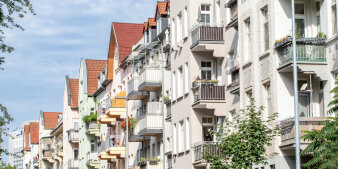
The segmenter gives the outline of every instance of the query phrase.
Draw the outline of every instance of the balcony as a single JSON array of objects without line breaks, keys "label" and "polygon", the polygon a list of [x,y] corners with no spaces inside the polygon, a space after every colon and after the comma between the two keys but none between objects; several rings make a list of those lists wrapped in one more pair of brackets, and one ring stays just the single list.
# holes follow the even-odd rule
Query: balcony
[{"label": "balcony", "polygon": [[[110,124],[110,125],[115,123],[116,119],[116,118],[109,116],[106,111],[106,105],[101,105],[97,107],[98,111],[97,109],[98,115],[98,124]],[[105,102],[106,104],[110,102],[111,98],[107,98],[106,102]]]},{"label": "balcony", "polygon": [[229,87],[230,87],[230,93],[233,94],[238,94],[239,96],[240,90],[240,80],[239,67],[235,67],[237,68],[233,68],[231,72],[232,83],[231,84]]},{"label": "balcony", "polygon": [[53,150],[50,149],[46,150],[48,149],[44,149],[42,152],[43,158],[42,156],[42,160],[44,160],[50,163],[53,163],[54,161],[52,157],[53,157]]},{"label": "balcony", "polygon": [[98,158],[98,153],[88,152],[86,155],[86,164],[91,167],[99,169],[97,168],[100,168],[100,162]]},{"label": "balcony", "polygon": [[139,133],[140,129],[139,131],[139,124],[135,124],[137,125],[135,126],[134,130],[129,130],[128,139],[129,142],[142,142],[150,139],[150,137],[148,136],[140,136]]},{"label": "balcony", "polygon": [[[163,161],[158,161],[154,162],[152,161],[146,160],[144,161],[140,161],[137,163],[138,167],[142,168],[143,169],[163,169]],[[144,159],[146,158],[141,158]]]},{"label": "balcony", "polygon": [[71,129],[67,131],[68,133],[68,141],[74,143],[78,143],[79,141],[79,131],[77,130]]},{"label": "balcony", "polygon": [[[316,68],[321,69],[325,68],[327,62],[326,55],[325,38],[296,38],[296,59],[298,68],[304,71],[312,71],[312,72],[316,70]],[[280,40],[275,43],[275,47],[278,53],[279,57],[279,65],[278,72],[292,72],[292,37],[288,36]]]},{"label": "balcony", "polygon": [[140,85],[138,88],[139,91],[155,91],[159,89],[161,89],[162,83],[162,69],[160,68],[145,68],[145,69],[141,71],[140,76]]},{"label": "balcony", "polygon": [[108,98],[106,101],[106,107],[107,109],[106,114],[111,117],[113,118],[120,119],[125,118],[126,114],[126,91],[122,91],[122,92],[117,95],[117,96],[112,98]]},{"label": "balcony", "polygon": [[139,121],[137,125],[139,125],[139,133],[137,133],[141,136],[155,136],[161,134],[162,134],[163,126],[163,114],[161,111],[161,103],[159,102],[148,102],[145,106],[145,108],[140,108],[137,113],[137,114]]},{"label": "balcony", "polygon": [[68,165],[69,169],[79,169],[79,160],[70,159],[68,162]]},{"label": "balcony", "polygon": [[123,158],[125,157],[125,153],[126,149],[124,144],[123,141],[123,137],[120,135],[116,135],[112,136],[108,136],[107,139],[107,151],[106,151],[109,155],[114,157],[117,158]]},{"label": "balcony", "polygon": [[224,29],[222,24],[197,24],[192,28],[191,33],[192,44],[189,48],[194,52],[213,51],[215,56],[225,56],[225,52],[221,51],[224,46],[224,40],[223,35]]},{"label": "balcony", "polygon": [[208,164],[207,163],[204,159],[204,158],[206,151],[208,151],[212,153],[217,155],[221,155],[221,152],[218,148],[216,144],[218,143],[216,142],[210,142],[202,141],[204,142],[199,142],[194,144],[193,148],[194,152],[193,161],[193,165],[196,167],[204,167]]},{"label": "balcony", "polygon": [[217,81],[212,81],[206,82],[208,81],[204,82],[194,82],[192,88],[194,92],[194,102],[192,106],[193,108],[200,109],[215,109],[219,108],[224,109],[224,105],[220,104],[221,103],[225,103],[225,86],[223,85],[219,85]]},{"label": "balcony", "polygon": [[227,28],[230,27],[235,27],[237,30],[238,24],[238,11],[237,0],[229,0],[227,4],[226,2],[226,7],[229,8],[230,8],[230,21],[227,26]]},{"label": "balcony", "polygon": [[33,162],[33,166],[35,167],[39,167],[39,158],[38,157],[34,157]]},{"label": "balcony", "polygon": [[[283,150],[291,150],[293,151],[295,147],[295,133],[294,118],[290,118],[279,122],[280,127],[281,131],[281,143],[280,148]],[[324,117],[300,117],[299,120],[300,136],[306,135],[304,131],[319,130],[323,128],[323,125],[319,123],[326,120],[328,120]],[[303,139],[300,139],[301,150],[302,149],[304,149],[310,142]]]},{"label": "balcony", "polygon": [[86,124],[86,134],[91,135],[95,135],[93,136],[99,137],[100,135],[100,131],[99,126],[96,121],[93,121]]},{"label": "balcony", "polygon": [[128,83],[128,92],[127,94],[128,100],[142,100],[149,96],[149,93],[147,92],[140,91],[138,90],[140,78],[136,77],[132,78]]}]

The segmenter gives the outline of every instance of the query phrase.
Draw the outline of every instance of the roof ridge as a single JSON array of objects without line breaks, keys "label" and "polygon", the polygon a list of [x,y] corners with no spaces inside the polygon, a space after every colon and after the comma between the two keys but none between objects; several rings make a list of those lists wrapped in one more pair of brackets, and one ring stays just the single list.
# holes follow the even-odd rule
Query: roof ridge
[{"label": "roof ridge", "polygon": [[137,24],[138,25],[143,23],[137,23],[123,22],[113,22],[111,23],[116,23],[129,24]]}]

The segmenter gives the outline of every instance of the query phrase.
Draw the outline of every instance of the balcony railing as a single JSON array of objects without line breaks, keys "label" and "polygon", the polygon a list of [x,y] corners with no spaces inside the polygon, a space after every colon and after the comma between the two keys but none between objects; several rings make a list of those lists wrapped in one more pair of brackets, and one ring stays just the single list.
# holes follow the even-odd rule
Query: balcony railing
[{"label": "balcony railing", "polygon": [[139,89],[138,89],[140,85],[140,78],[138,77],[133,77],[128,83],[128,87],[127,96],[129,100],[141,100],[145,97],[148,96],[148,93],[139,91]]},{"label": "balcony railing", "polygon": [[53,155],[53,151],[51,150],[44,150],[43,153],[43,158],[51,158]]},{"label": "balcony railing", "polygon": [[161,103],[159,102],[149,102],[144,106],[146,107],[142,107],[138,109],[137,110],[137,117],[141,117],[147,114],[160,114],[161,112]]},{"label": "balcony railing", "polygon": [[[280,127],[281,131],[281,143],[280,147],[282,147],[295,144],[295,131],[294,118],[290,118],[279,122]],[[300,136],[302,136],[306,133],[303,131],[308,131],[315,130],[313,129],[320,130],[324,125],[320,123],[326,120],[328,120],[324,117],[299,117],[300,133],[301,131]],[[300,143],[304,144],[305,143],[309,143],[309,141],[304,141],[306,140],[302,139],[301,138]]]},{"label": "balcony railing", "polygon": [[98,149],[97,147],[99,153],[106,152],[107,148],[108,148],[108,144],[107,140],[103,141],[100,141],[98,145]]},{"label": "balcony railing", "polygon": [[151,136],[156,135],[162,133],[163,125],[162,117],[163,115],[160,109],[160,103],[158,102],[151,102],[147,104],[147,106],[146,111],[143,111],[142,114],[139,114],[139,121],[138,123],[140,132],[139,133],[140,136]]},{"label": "balcony railing", "polygon": [[[303,62],[301,63],[312,62],[325,62],[327,61],[326,56],[325,39],[323,38],[297,38],[296,41],[296,58],[297,62]],[[280,65],[280,66],[284,66],[290,63],[292,63],[292,37],[289,36],[284,39],[280,41],[275,43],[275,47],[277,50],[279,55]]]},{"label": "balcony railing", "polygon": [[192,30],[191,29],[192,43],[191,48],[193,48],[201,42],[212,41],[222,41],[224,40],[223,35],[223,25],[219,24],[199,24],[195,26],[194,26]]},{"label": "balcony railing", "polygon": [[112,135],[107,137],[107,141],[108,147],[120,147],[124,146],[123,139],[124,138],[120,135]]},{"label": "balcony railing", "polygon": [[88,152],[86,155],[86,159],[87,163],[94,162],[98,161],[98,153],[94,152]]},{"label": "balcony railing", "polygon": [[153,68],[147,67],[149,68],[145,68],[142,72],[141,70],[140,77],[140,85],[138,88],[139,91],[151,91],[155,89],[153,88],[157,88],[161,87],[162,83],[162,69],[160,68]]},{"label": "balcony railing", "polygon": [[195,82],[193,85],[193,89],[195,94],[194,97],[195,102],[197,102],[201,100],[225,100],[225,86],[223,85],[218,85],[217,82]]},{"label": "balcony railing", "polygon": [[194,162],[205,162],[204,160],[205,156],[207,153],[211,153],[217,155],[224,156],[221,154],[221,150],[216,146],[217,142],[207,142],[203,141],[205,142],[199,142],[195,144],[193,148],[194,150]]},{"label": "balcony railing", "polygon": [[70,159],[68,162],[68,167],[71,169],[79,169],[79,160]]},{"label": "balcony railing", "polygon": [[77,130],[72,129],[68,130],[68,141],[71,142],[78,142],[79,140],[79,131]]}]

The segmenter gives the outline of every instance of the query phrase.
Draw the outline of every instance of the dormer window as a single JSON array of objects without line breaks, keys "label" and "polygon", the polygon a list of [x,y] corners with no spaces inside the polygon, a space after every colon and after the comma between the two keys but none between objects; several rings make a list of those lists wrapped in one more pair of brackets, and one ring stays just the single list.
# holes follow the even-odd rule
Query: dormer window
[{"label": "dormer window", "polygon": [[162,29],[161,24],[162,20],[160,16],[157,21],[157,35],[159,35],[161,33]]},{"label": "dormer window", "polygon": [[145,43],[148,43],[148,32],[147,30],[144,34],[144,39]]}]

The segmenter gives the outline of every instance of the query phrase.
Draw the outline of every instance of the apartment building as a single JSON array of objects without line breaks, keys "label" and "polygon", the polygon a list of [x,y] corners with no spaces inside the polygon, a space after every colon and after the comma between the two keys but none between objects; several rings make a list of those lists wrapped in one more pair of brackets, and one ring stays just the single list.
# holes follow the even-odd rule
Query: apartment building
[{"label": "apartment building", "polygon": [[[293,119],[294,115],[294,98],[292,69],[291,20],[291,1],[263,1],[240,1],[236,2],[238,6],[239,43],[238,52],[240,63],[240,101],[241,107],[246,106],[250,97],[254,97],[258,105],[263,105],[265,108],[264,118],[266,118],[274,113],[278,113],[278,118],[275,123],[281,127],[281,136],[275,139],[273,146],[268,149],[268,153],[275,152],[279,155],[269,158],[267,166],[255,166],[259,167],[284,168],[295,168],[294,150],[295,138]],[[300,0],[295,2],[296,51],[298,82],[298,108],[300,119],[300,130],[307,130],[317,129],[323,127],[317,123],[323,120],[327,117],[328,104],[332,96],[329,92],[334,86],[334,79],[336,78],[337,64],[337,12],[337,6],[335,0],[304,1]],[[309,143],[301,139],[301,150]],[[306,162],[309,158],[301,157],[302,164]]]},{"label": "apartment building", "polygon": [[38,168],[43,169],[47,169],[52,168],[55,161],[53,157],[53,136],[50,135],[53,130],[57,127],[59,120],[58,120],[61,115],[62,117],[63,112],[46,112],[40,111],[39,124],[39,138],[38,153],[39,163]]},{"label": "apartment building", "polygon": [[23,143],[24,148],[23,149],[23,158],[22,156],[23,164],[23,168],[26,169],[35,169],[39,168],[39,122],[34,121],[30,121],[28,122],[24,122],[24,126],[23,131],[24,132]]},{"label": "apartment building", "polygon": [[80,64],[79,79],[78,101],[79,117],[79,162],[79,168],[83,169],[92,168],[98,165],[93,166],[87,165],[87,157],[88,153],[93,153],[97,152],[97,143],[99,140],[99,129],[97,124],[97,112],[95,112],[95,100],[94,93],[97,89],[98,86],[97,79],[98,76],[107,65],[107,60],[96,60],[82,59]]},{"label": "apartment building", "polygon": [[[98,79],[99,88],[97,90],[97,96],[96,98],[99,115],[98,121],[101,127],[101,140],[99,143],[99,159],[103,161],[101,164],[101,168],[125,168],[126,146],[126,137],[121,125],[126,116],[126,109],[127,105],[126,100],[126,86],[131,77],[131,67],[121,67],[122,62],[124,63],[126,56],[131,53],[132,45],[136,43],[142,36],[143,24],[127,23],[123,23],[113,22],[112,26],[109,45],[107,69],[103,70]],[[133,158],[133,151],[130,151],[129,158]]]},{"label": "apartment building", "polygon": [[77,79],[73,79],[66,75],[65,80],[65,84],[63,102],[63,154],[65,154],[63,157],[63,168],[70,168],[74,169],[79,168],[79,162],[78,158],[79,154],[79,123],[78,102],[78,98],[79,80]]},{"label": "apartment building", "polygon": [[53,161],[53,166],[52,168],[58,169],[62,169],[63,167],[63,115],[58,115],[58,123],[56,127],[51,131],[50,135],[52,138],[52,146],[53,154],[52,158],[54,162]]},{"label": "apartment building", "polygon": [[23,163],[22,154],[24,146],[23,140],[24,132],[22,128],[17,130],[16,130],[9,133],[8,142],[8,152],[13,155],[8,156],[8,163],[12,166],[16,167],[16,169],[22,169],[23,167]]}]

